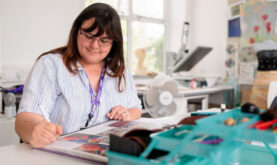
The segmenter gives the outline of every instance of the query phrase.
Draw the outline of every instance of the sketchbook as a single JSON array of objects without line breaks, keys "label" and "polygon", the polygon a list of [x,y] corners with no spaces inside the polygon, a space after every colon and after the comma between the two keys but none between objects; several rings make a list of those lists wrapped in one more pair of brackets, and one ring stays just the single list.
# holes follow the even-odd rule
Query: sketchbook
[{"label": "sketchbook", "polygon": [[63,136],[59,137],[59,138],[56,142],[52,143],[41,149],[41,150],[63,155],[81,159],[88,160],[101,163],[105,163],[108,159],[105,155],[106,148],[107,150],[109,146],[109,135],[112,134],[119,136],[123,136],[128,131],[136,128],[140,128],[153,129],[160,128],[167,125],[163,124],[163,125],[160,124],[156,125],[152,123],[147,122],[131,121],[126,122],[116,121],[108,121],[108,122],[98,125],[82,130]]}]

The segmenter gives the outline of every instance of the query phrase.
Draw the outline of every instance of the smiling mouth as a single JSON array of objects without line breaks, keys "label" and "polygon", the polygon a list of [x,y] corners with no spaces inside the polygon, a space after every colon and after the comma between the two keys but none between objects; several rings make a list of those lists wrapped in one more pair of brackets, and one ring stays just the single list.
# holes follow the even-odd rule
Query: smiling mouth
[{"label": "smiling mouth", "polygon": [[88,49],[85,49],[90,53],[95,54],[99,54],[101,52],[95,52]]}]

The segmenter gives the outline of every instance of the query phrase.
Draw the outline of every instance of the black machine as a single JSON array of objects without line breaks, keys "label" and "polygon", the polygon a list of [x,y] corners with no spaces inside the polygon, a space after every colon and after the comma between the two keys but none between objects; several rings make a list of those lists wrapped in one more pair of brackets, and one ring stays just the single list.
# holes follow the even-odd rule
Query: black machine
[{"label": "black machine", "polygon": [[174,67],[173,68],[173,72],[186,71],[188,71],[204,57],[213,49],[210,47],[206,47],[198,46],[193,52],[188,54],[187,56],[183,56],[180,60],[176,62]]}]

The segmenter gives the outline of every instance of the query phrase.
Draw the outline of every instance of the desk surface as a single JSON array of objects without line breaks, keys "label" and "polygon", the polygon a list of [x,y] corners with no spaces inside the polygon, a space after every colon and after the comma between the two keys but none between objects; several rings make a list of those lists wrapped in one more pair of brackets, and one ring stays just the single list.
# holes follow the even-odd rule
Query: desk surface
[{"label": "desk surface", "polygon": [[[190,96],[199,95],[212,94],[224,91],[234,90],[232,89],[235,89],[231,86],[215,86],[213,87],[208,87],[192,89],[183,87],[179,88],[179,95],[182,96]],[[145,87],[137,87],[137,90],[138,94],[142,94],[147,90],[149,90]]]},{"label": "desk surface", "polygon": [[11,145],[3,147],[0,147],[1,163],[2,164],[8,164],[17,165],[15,164],[24,165],[76,165],[76,164],[80,165],[84,165],[93,164],[92,162],[76,159],[69,157],[64,156],[51,153],[34,149],[33,149],[27,144],[18,144],[16,145]]},{"label": "desk surface", "polygon": [[212,94],[225,91],[233,90],[234,88],[231,86],[216,86],[212,87],[206,87],[202,88],[190,89],[180,89],[180,94],[186,96],[201,95],[208,94]]},{"label": "desk surface", "polygon": [[[13,164],[26,165],[77,165],[75,164],[82,165],[87,165],[98,164],[93,162],[92,162],[73,158],[65,156],[47,152],[38,150],[37,149],[33,149],[27,144],[18,144],[14,145],[10,145],[2,147],[0,147],[0,160],[1,164],[10,164],[15,165]],[[144,122],[159,123],[163,124],[165,123],[170,124],[174,124],[178,123],[181,119],[189,115],[185,114],[182,114],[184,115],[178,115],[156,119],[150,118],[145,118],[139,119],[139,121]]]},{"label": "desk surface", "polygon": [[[14,129],[15,125],[15,120],[14,118],[10,119],[7,119],[4,115],[0,114],[0,146],[2,146],[14,144],[18,144],[19,142],[19,138]],[[0,157],[0,162],[1,160],[1,155]]]}]

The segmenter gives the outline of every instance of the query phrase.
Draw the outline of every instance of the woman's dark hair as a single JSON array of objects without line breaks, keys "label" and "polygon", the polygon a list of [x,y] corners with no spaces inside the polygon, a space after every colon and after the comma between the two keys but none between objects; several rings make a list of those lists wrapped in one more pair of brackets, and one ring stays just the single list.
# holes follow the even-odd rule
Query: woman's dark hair
[{"label": "woman's dark hair", "polygon": [[109,38],[113,39],[113,44],[111,49],[109,53],[105,59],[106,65],[113,73],[104,73],[115,78],[119,78],[118,85],[118,89],[121,93],[121,90],[120,86],[122,78],[125,80],[124,72],[125,68],[123,53],[123,39],[121,26],[120,22],[120,18],[115,9],[108,5],[103,3],[94,3],[89,6],[83,10],[75,20],[71,28],[67,45],[49,51],[42,54],[39,58],[44,55],[51,53],[55,54],[58,53],[62,55],[63,61],[68,71],[74,74],[77,74],[77,72],[74,72],[71,66],[74,66],[77,70],[77,59],[81,57],[79,53],[77,43],[77,39],[78,33],[84,21],[94,18],[94,23],[88,29],[82,29],[89,33],[98,27],[98,33],[94,36],[100,36],[105,32]]}]

